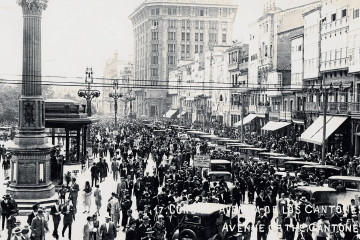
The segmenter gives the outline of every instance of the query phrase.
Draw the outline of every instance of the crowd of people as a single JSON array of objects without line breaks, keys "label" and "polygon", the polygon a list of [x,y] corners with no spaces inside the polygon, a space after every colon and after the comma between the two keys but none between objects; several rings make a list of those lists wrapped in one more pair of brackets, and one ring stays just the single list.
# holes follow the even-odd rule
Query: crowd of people
[{"label": "crowd of people", "polygon": [[[107,124],[96,124],[92,130],[92,151],[94,158],[99,159],[90,166],[91,178],[86,183],[84,189],[80,189],[76,178],[70,177],[58,192],[59,199],[49,212],[52,217],[53,227],[52,237],[59,239],[58,227],[61,217],[63,221],[62,236],[67,232],[68,238],[72,238],[72,224],[76,218],[79,191],[84,191],[84,213],[88,215],[83,230],[83,240],[115,239],[122,230],[126,240],[153,239],[157,240],[172,239],[182,219],[180,213],[171,211],[171,206],[182,206],[195,203],[214,203],[234,205],[253,205],[257,208],[255,216],[244,215],[251,218],[255,228],[243,235],[241,239],[250,239],[251,231],[260,239],[267,239],[271,225],[276,223],[283,239],[312,239],[313,234],[319,240],[332,236],[336,239],[353,239],[356,235],[355,226],[359,226],[358,217],[359,210],[353,199],[348,206],[340,206],[341,211],[337,211],[328,219],[323,215],[314,211],[304,211],[305,205],[315,210],[318,204],[314,199],[300,194],[296,189],[297,183],[307,181],[298,177],[292,178],[288,175],[282,178],[274,175],[277,169],[266,163],[259,163],[250,159],[246,162],[241,156],[228,151],[214,150],[208,147],[206,142],[202,140],[198,141],[193,138],[185,139],[181,138],[182,130],[172,127],[167,123],[162,123],[165,130],[156,132],[153,127],[147,127],[140,121],[122,122],[118,128],[111,130]],[[12,234],[17,240],[20,235],[42,240],[49,229],[49,217],[46,210],[37,205],[33,205],[33,212],[29,215],[27,225],[20,229],[12,218],[16,216],[17,211],[9,210],[4,204],[14,203],[9,196],[5,196],[1,203],[2,211],[2,228],[6,218],[10,238]],[[303,157],[305,161],[320,162],[318,154],[313,154],[304,146],[290,138],[273,135],[260,136],[245,132],[247,143],[291,156]],[[230,189],[223,179],[218,183],[213,183],[202,175],[201,169],[194,167],[193,162],[196,154],[209,155],[213,159],[226,159],[232,161],[231,175],[234,188]],[[339,153],[327,155],[326,164],[343,167],[343,175],[360,176],[360,159]],[[99,184],[110,176],[118,185],[112,192],[110,199],[104,199]],[[337,228],[333,231],[324,230],[328,224],[347,225],[351,226],[344,233]],[[228,137],[230,129],[214,129],[214,134]],[[101,207],[106,208],[108,214],[103,222],[99,219]],[[94,198],[96,212],[92,213],[90,209]],[[316,225],[316,233],[309,231],[310,225]],[[299,212],[290,211],[299,208]]]}]

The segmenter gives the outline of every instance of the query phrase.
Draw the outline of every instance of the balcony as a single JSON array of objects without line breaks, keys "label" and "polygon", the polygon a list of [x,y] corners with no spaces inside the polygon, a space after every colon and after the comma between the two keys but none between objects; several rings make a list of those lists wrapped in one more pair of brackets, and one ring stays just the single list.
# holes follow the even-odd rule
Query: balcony
[{"label": "balcony", "polygon": [[280,118],[280,111],[272,111],[270,112],[269,113],[269,120],[274,121],[278,121]]},{"label": "balcony", "polygon": [[249,105],[249,113],[256,113],[256,105]]},{"label": "balcony", "polygon": [[[329,102],[327,106],[327,113],[332,114],[360,114],[360,103],[339,102],[338,102]],[[305,104],[305,112],[323,112],[323,103],[309,102]]]},{"label": "balcony", "polygon": [[343,58],[334,60],[326,61],[322,61],[320,67],[320,71],[322,72],[337,69],[348,68],[349,66],[349,62],[348,58]]},{"label": "balcony", "polygon": [[291,121],[292,117],[291,119],[291,112],[289,111],[280,111],[280,120],[281,120]]},{"label": "balcony", "polygon": [[304,111],[295,110],[291,112],[292,118],[293,119],[299,120],[303,120],[305,119],[305,115]]},{"label": "balcony", "polygon": [[268,114],[270,111],[271,107],[269,106],[256,106],[256,113],[259,114]]}]

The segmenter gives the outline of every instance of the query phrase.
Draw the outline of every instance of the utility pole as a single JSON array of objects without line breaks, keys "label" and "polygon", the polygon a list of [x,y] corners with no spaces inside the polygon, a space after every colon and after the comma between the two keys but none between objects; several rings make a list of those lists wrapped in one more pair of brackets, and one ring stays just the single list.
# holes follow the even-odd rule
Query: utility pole
[{"label": "utility pole", "polygon": [[241,140],[240,138],[241,142],[242,143],[243,143],[244,137],[243,138],[244,132],[243,120],[244,116],[244,96],[245,95],[241,94]]}]

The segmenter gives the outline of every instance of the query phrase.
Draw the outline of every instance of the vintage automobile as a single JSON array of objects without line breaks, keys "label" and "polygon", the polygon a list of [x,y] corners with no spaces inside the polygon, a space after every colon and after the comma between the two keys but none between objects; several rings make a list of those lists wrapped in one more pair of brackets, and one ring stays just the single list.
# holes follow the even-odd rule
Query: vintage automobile
[{"label": "vintage automobile", "polygon": [[233,183],[231,182],[232,180],[232,176],[230,172],[222,171],[210,171],[208,174],[210,186],[213,187],[215,182],[217,183],[217,186],[221,180],[225,181],[226,184],[229,190],[230,190],[231,192],[234,187]]},{"label": "vintage automobile", "polygon": [[[193,203],[195,204],[186,205],[180,208],[179,212],[181,221],[179,223],[178,227],[173,236],[172,240],[222,240],[245,239],[250,239],[251,235],[251,230],[252,224],[247,217],[244,216],[235,211],[228,210],[230,206],[229,205],[214,203]],[[228,231],[224,231],[224,225],[226,224],[233,227]],[[240,226],[246,226],[243,230]]]}]

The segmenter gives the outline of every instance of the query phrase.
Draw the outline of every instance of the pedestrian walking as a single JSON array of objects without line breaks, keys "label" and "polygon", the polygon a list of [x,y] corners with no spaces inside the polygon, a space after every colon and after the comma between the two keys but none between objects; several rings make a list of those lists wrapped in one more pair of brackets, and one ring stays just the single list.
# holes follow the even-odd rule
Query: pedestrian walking
[{"label": "pedestrian walking", "polygon": [[90,170],[91,172],[91,177],[92,181],[91,179],[92,183],[91,185],[93,188],[94,184],[96,185],[99,179],[99,173],[100,171],[96,163],[93,163],[93,165]]},{"label": "pedestrian walking", "polygon": [[59,238],[58,231],[58,227],[61,220],[61,209],[60,200],[57,200],[55,205],[51,207],[50,214],[52,216],[54,228],[53,231],[52,236],[57,239]]},{"label": "pedestrian walking", "polygon": [[69,240],[71,240],[72,225],[74,218],[74,210],[72,205],[70,205],[70,201],[66,199],[65,204],[62,208],[63,220],[62,238],[63,237],[64,239],[64,235],[67,228],[68,228],[68,236]]},{"label": "pedestrian walking", "polygon": [[33,240],[45,240],[45,233],[49,231],[48,224],[49,223],[45,220],[44,213],[43,209],[40,207],[39,206],[36,217],[32,220],[31,227],[31,236]]},{"label": "pedestrian walking", "polygon": [[92,240],[92,238],[91,233],[92,233],[94,228],[92,218],[93,217],[89,216],[87,218],[87,223],[84,225],[83,230],[83,240]]},{"label": "pedestrian walking", "polygon": [[108,204],[109,204],[110,209],[110,213],[112,221],[115,225],[117,229],[119,227],[120,211],[120,204],[118,200],[118,198],[116,198],[116,195],[113,191],[112,196],[112,197]]},{"label": "pedestrian walking", "polygon": [[98,214],[100,217],[100,211],[102,204],[102,199],[101,190],[99,189],[99,185],[96,185],[95,187],[94,194],[96,209],[95,215],[96,214]]},{"label": "pedestrian walking", "polygon": [[72,184],[70,188],[70,192],[69,197],[71,199],[75,214],[77,213],[77,205],[78,193],[80,189],[78,184],[76,182],[76,178],[72,178]]},{"label": "pedestrian walking", "polygon": [[90,213],[91,203],[92,187],[90,185],[89,181],[86,181],[84,191],[84,207],[85,211],[82,213]]},{"label": "pedestrian walking", "polygon": [[111,169],[113,176],[113,180],[117,182],[118,181],[119,173],[119,162],[115,159],[117,158],[114,158],[111,164]]},{"label": "pedestrian walking", "polygon": [[100,231],[102,239],[103,240],[114,240],[117,236],[117,231],[114,223],[112,222],[110,222],[110,217],[107,216],[105,217],[106,221],[107,222],[102,225],[101,226]]}]

